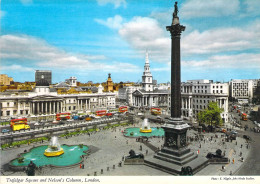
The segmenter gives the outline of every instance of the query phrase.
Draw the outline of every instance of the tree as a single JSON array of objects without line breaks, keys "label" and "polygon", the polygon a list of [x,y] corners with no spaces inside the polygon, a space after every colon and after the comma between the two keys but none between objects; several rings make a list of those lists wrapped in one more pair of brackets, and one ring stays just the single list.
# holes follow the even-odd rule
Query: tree
[{"label": "tree", "polygon": [[218,107],[218,106],[217,102],[211,102],[208,104],[208,108],[198,113],[198,120],[200,124],[203,123],[211,125],[211,132],[212,130],[212,126],[222,125],[222,119],[220,115],[224,110]]}]

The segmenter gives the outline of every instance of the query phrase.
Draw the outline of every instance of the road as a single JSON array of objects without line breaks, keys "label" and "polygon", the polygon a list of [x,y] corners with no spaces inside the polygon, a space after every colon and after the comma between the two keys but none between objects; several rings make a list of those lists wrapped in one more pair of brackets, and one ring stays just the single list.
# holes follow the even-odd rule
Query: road
[{"label": "road", "polygon": [[248,157],[245,161],[245,162],[239,170],[235,175],[260,175],[260,157],[259,155],[260,151],[259,144],[260,138],[260,134],[250,131],[245,131],[244,134],[250,136],[252,139],[253,140],[250,145],[251,145],[251,150]]},{"label": "road", "polygon": [[[237,121],[240,121],[242,127],[248,126],[248,128],[245,132],[244,129],[241,129],[241,130],[237,132],[242,135],[246,135],[250,136],[252,140],[250,144],[250,148],[251,150],[248,157],[247,158],[244,163],[241,167],[235,174],[236,175],[251,175],[249,176],[256,175],[260,175],[260,159],[259,155],[260,151],[259,145],[260,141],[260,133],[256,133],[250,130],[251,129],[252,129],[256,126],[250,119],[246,121],[241,120],[241,118],[235,110],[234,110],[229,113],[233,115],[233,120],[235,117]],[[242,110],[244,111],[248,111],[250,109],[246,108]]]}]

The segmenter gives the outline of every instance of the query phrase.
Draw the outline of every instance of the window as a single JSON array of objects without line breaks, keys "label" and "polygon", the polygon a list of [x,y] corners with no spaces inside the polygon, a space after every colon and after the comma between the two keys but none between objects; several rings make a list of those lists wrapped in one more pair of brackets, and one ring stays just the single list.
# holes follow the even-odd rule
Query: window
[{"label": "window", "polygon": [[17,114],[17,110],[14,110],[13,113],[15,116]]},{"label": "window", "polygon": [[26,114],[28,114],[28,110],[26,110]]},{"label": "window", "polygon": [[10,111],[6,111],[6,115],[9,116],[10,115]]},{"label": "window", "polygon": [[70,105],[68,109],[71,110],[71,109]]},{"label": "window", "polygon": [[20,110],[20,114],[23,114],[23,110]]}]

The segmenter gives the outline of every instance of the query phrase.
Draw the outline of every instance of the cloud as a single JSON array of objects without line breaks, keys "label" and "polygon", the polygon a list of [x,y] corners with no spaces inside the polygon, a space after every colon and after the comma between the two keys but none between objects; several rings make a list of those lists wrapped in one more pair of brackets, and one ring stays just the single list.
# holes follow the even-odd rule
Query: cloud
[{"label": "cloud", "polygon": [[183,37],[182,45],[183,53],[186,54],[205,54],[222,52],[233,51],[241,51],[245,50],[250,49],[260,48],[260,32],[254,28],[260,27],[260,22],[258,21],[247,27],[233,28],[223,28],[213,29],[202,32],[196,30]]},{"label": "cloud", "polygon": [[166,37],[164,36],[164,32],[156,20],[151,18],[145,17],[134,17],[132,20],[122,25],[122,27],[119,31],[119,35],[126,41],[134,48],[143,52],[147,49],[149,51],[153,54],[154,58],[158,61],[163,61],[168,60],[165,58],[169,58],[170,46],[170,37]]},{"label": "cloud", "polygon": [[16,71],[31,72],[35,70],[33,69],[28,67],[20,66],[22,65],[12,64],[14,65],[6,66],[1,66],[1,70],[6,71]]},{"label": "cloud", "polygon": [[121,6],[121,3],[124,8],[126,7],[126,1],[124,0],[97,0],[98,4],[102,6],[103,6],[110,3],[115,5],[113,6],[116,8],[117,8]]},{"label": "cloud", "polygon": [[207,17],[215,17],[228,16],[236,14],[238,12],[240,3],[239,0],[228,0],[230,1],[222,0],[211,1],[205,0],[187,0],[189,1],[185,1],[185,2],[180,9],[180,13],[182,17],[187,18]]},{"label": "cloud", "polygon": [[64,70],[71,69],[89,71],[100,71],[101,68],[107,71],[113,70],[114,71],[135,72],[138,68],[138,67],[129,63],[113,62],[108,64],[100,61],[108,59],[102,55],[88,55],[68,53],[60,49],[50,45],[43,40],[33,37],[26,35],[2,35],[0,38],[0,51],[1,49],[0,57],[3,64],[5,60],[10,59],[22,62],[23,61],[32,61],[36,67],[58,69]]},{"label": "cloud", "polygon": [[182,64],[185,67],[190,67],[202,69],[209,68],[207,69],[218,68],[237,68],[243,70],[241,69],[252,68],[258,68],[260,73],[260,54],[246,53],[242,53],[244,54],[230,55],[217,55],[210,57],[206,60],[192,61],[183,61]]},{"label": "cloud", "polygon": [[245,4],[245,8],[242,3],[242,10],[246,10],[245,14],[244,15],[244,16],[251,15],[258,15],[260,14],[259,9],[260,11],[260,5],[259,0],[244,0],[243,3]]},{"label": "cloud", "polygon": [[111,29],[117,29],[121,28],[123,20],[123,18],[119,15],[115,15],[114,17],[110,17],[106,19],[108,20],[96,19],[95,20],[96,22],[102,25],[109,27]]}]

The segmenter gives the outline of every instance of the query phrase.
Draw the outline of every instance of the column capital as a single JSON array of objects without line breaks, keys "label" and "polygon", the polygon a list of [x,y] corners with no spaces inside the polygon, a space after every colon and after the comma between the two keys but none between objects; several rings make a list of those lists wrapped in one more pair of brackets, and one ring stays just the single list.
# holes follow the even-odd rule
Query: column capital
[{"label": "column capital", "polygon": [[166,26],[166,30],[169,31],[170,31],[172,37],[180,37],[180,36],[183,30],[184,32],[185,30],[185,26],[178,24],[174,24],[176,25]]}]

